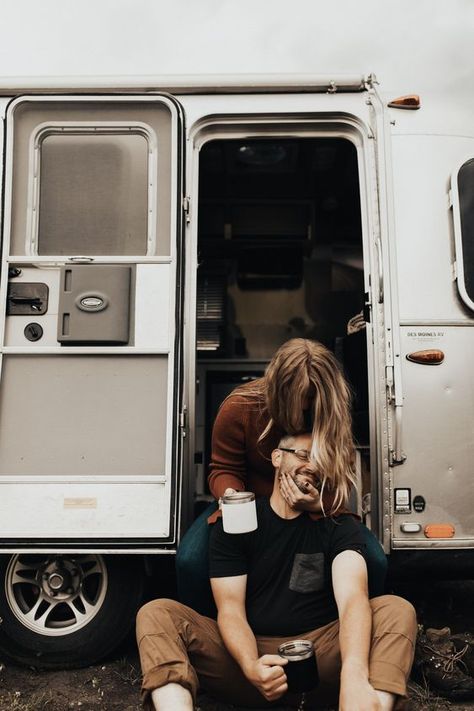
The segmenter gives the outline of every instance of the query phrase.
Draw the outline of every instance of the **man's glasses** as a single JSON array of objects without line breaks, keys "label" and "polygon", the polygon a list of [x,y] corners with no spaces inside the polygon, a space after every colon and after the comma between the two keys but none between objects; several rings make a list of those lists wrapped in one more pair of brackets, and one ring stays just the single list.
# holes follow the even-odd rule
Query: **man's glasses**
[{"label": "man's glasses", "polygon": [[310,458],[310,452],[304,449],[299,449],[279,447],[278,449],[282,451],[293,453],[299,460],[305,462],[309,462]]}]

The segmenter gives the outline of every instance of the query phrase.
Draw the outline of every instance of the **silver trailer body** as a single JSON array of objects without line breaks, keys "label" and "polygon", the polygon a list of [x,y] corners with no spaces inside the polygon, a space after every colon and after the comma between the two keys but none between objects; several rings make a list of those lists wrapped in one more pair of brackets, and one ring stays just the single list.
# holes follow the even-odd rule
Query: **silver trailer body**
[{"label": "silver trailer body", "polygon": [[[474,452],[474,388],[470,365],[473,352],[473,305],[465,291],[472,262],[466,242],[473,229],[468,223],[464,196],[464,216],[462,229],[459,190],[461,183],[460,169],[472,159],[474,145],[469,116],[459,112],[441,112],[438,103],[427,97],[422,126],[417,126],[417,116],[401,117],[392,128],[392,162],[395,235],[394,243],[397,262],[401,374],[399,398],[402,405],[401,444],[406,460],[392,472],[390,489],[410,489],[412,504],[408,516],[403,512],[398,513],[394,497],[391,503],[392,516],[391,548],[473,548],[474,520],[472,510],[472,464]],[[405,355],[422,349],[439,349],[446,355],[442,364],[428,367],[408,361]],[[452,527],[452,538],[426,537],[426,526],[446,524]],[[420,525],[418,531],[404,532],[407,523]],[[412,502],[417,496],[421,498],[416,511]]]},{"label": "silver trailer body", "polygon": [[[286,78],[116,79],[0,82],[5,130],[2,276],[0,288],[0,541],[4,553],[13,555],[7,574],[6,604],[34,635],[52,635],[42,612],[38,626],[34,610],[43,602],[51,607],[50,587],[22,605],[12,591],[27,575],[64,576],[57,556],[67,560],[70,591],[77,561],[92,555],[100,568],[102,554],[174,553],[181,534],[192,520],[194,499],[207,500],[204,452],[212,423],[207,398],[195,386],[223,373],[243,372],[249,378],[262,371],[272,349],[295,333],[267,315],[281,309],[290,324],[299,313],[318,326],[307,294],[332,296],[317,284],[328,263],[335,284],[353,271],[354,284],[330,288],[355,294],[355,283],[364,295],[366,370],[368,384],[367,437],[358,449],[360,491],[353,501],[389,553],[395,549],[474,549],[474,519],[470,503],[474,416],[474,393],[470,369],[474,341],[469,252],[463,231],[469,226],[469,204],[457,177],[474,153],[472,117],[444,112],[431,96],[418,112],[388,108],[372,77],[290,77]],[[309,196],[283,200],[288,230],[272,225],[273,248],[288,249],[294,232],[305,267],[304,288],[287,287],[271,297],[246,274],[222,289],[242,313],[238,343],[247,352],[216,359],[220,344],[200,347],[199,322],[206,299],[198,278],[203,253],[215,274],[221,256],[239,263],[258,220],[262,244],[269,231],[267,214],[279,209],[278,199],[262,199],[257,207],[250,200],[206,198],[203,183],[212,181],[212,150],[229,157],[233,145],[241,146],[283,145],[287,159],[306,152],[314,157],[311,170],[329,176],[327,144],[339,159],[349,145],[344,171],[351,172],[359,235],[318,245],[319,226]],[[202,216],[220,212],[236,216],[223,219],[219,258],[213,255],[213,226],[203,238]],[[90,603],[84,598],[81,623],[56,623],[57,636],[77,635]],[[438,365],[406,358],[416,351],[443,351]],[[257,332],[266,329],[268,343],[261,347]],[[36,565],[21,556],[43,556]],[[230,177],[223,166],[218,182]]]}]

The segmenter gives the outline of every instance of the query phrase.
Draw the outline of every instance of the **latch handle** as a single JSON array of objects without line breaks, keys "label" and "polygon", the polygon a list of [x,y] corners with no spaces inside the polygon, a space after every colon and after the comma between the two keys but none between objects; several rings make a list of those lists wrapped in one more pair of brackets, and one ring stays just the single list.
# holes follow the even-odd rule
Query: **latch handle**
[{"label": "latch handle", "polygon": [[35,306],[40,308],[43,302],[39,297],[17,296],[10,296],[9,299],[12,302],[18,304],[29,304],[34,308]]}]

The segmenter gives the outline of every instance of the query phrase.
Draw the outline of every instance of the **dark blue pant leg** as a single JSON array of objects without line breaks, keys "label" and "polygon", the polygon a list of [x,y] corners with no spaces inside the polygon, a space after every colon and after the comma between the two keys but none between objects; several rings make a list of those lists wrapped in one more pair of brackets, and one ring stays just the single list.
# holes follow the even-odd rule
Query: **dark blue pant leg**
[{"label": "dark blue pant leg", "polygon": [[385,594],[385,587],[388,564],[387,558],[380,543],[374,534],[363,524],[360,525],[363,533],[366,546],[368,576],[369,596],[371,598]]},{"label": "dark blue pant leg", "polygon": [[180,602],[188,606],[203,615],[215,618],[217,613],[213,598],[209,580],[209,567],[208,558],[210,527],[206,520],[217,508],[217,504],[213,501],[193,523],[180,542],[176,558],[176,572],[178,596]]}]

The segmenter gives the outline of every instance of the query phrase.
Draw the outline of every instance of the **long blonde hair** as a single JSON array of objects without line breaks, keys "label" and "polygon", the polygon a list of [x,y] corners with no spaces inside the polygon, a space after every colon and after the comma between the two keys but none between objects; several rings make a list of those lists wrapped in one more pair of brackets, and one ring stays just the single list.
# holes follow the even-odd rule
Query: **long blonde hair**
[{"label": "long blonde hair", "polygon": [[333,513],[347,503],[351,489],[355,481],[355,452],[351,422],[351,392],[334,355],[322,343],[296,337],[284,343],[276,352],[267,367],[264,376],[249,385],[242,386],[233,392],[255,401],[264,402],[270,419],[260,436],[259,441],[265,438],[273,426],[277,426],[291,436],[308,431],[308,424],[305,420],[305,409],[312,415],[312,436],[311,457],[322,483],[321,495],[325,490],[333,495],[333,503],[329,514]]}]

